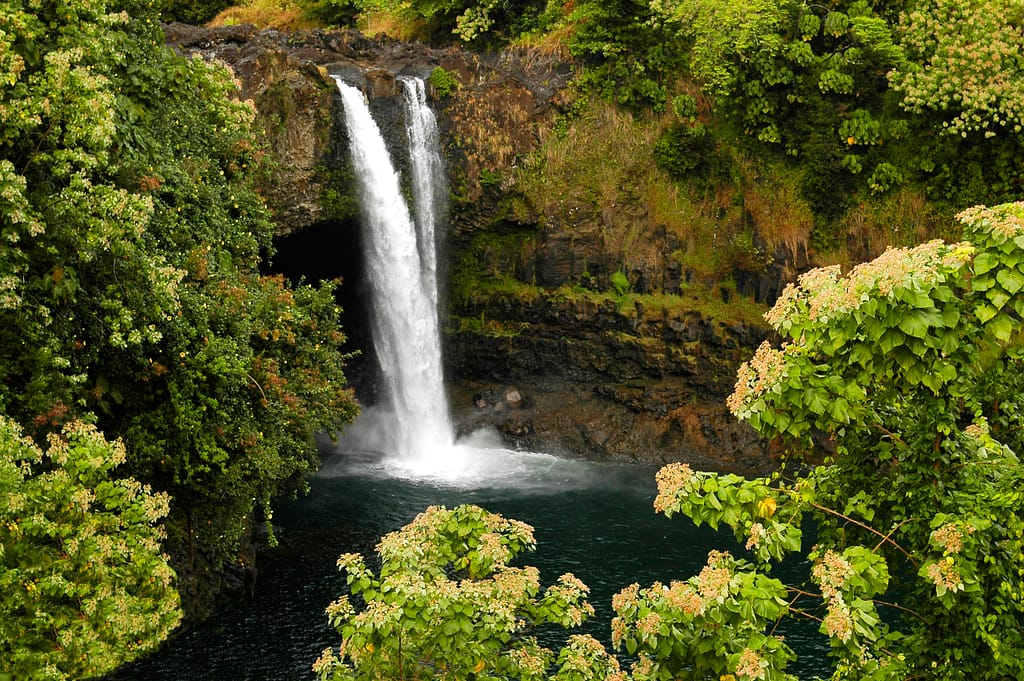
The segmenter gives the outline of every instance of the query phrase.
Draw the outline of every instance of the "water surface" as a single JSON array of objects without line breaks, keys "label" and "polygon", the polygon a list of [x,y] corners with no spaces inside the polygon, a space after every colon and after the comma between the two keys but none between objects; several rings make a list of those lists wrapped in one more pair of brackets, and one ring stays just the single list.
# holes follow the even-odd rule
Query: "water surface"
[{"label": "water surface", "polygon": [[[311,479],[311,494],[279,509],[274,519],[283,545],[262,563],[253,601],[232,604],[209,621],[196,626],[167,644],[159,653],[113,676],[114,681],[154,681],[222,679],[262,681],[310,681],[310,666],[323,648],[340,641],[327,624],[323,609],[344,590],[344,577],[335,567],[336,556],[349,551],[371,552],[380,535],[398,529],[430,505],[474,504],[533,525],[538,547],[520,562],[539,567],[543,583],[553,582],[561,573],[572,572],[590,586],[596,615],[583,629],[609,644],[612,595],[634,581],[645,587],[653,582],[687,578],[698,573],[712,547],[743,553],[731,536],[696,527],[685,518],[668,519],[653,512],[652,503],[656,492],[653,468],[565,460],[544,454],[468,447],[463,450],[465,473],[454,480],[410,470],[403,464],[366,450],[331,453],[321,472]],[[787,641],[803,658],[789,668],[802,679],[827,676],[824,642],[812,626],[786,627]],[[782,579],[799,579],[799,564],[780,572]]]}]

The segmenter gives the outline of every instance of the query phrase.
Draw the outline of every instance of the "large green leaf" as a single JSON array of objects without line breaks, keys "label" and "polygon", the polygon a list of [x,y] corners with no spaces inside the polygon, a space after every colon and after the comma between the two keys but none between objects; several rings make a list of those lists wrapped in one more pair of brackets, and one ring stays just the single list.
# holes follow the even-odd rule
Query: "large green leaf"
[{"label": "large green leaf", "polygon": [[996,278],[1000,285],[1010,294],[1014,294],[1024,288],[1024,275],[1015,269],[1003,268],[996,273]]},{"label": "large green leaf", "polygon": [[908,313],[900,320],[898,325],[900,329],[909,336],[917,338],[924,338],[933,327],[941,327],[945,326],[942,315],[935,309],[924,310]]},{"label": "large green leaf", "polygon": [[994,268],[998,268],[1001,264],[1000,259],[994,254],[988,251],[983,251],[975,256],[973,263],[973,271],[976,276],[984,274],[988,272]]},{"label": "large green leaf", "polygon": [[992,319],[986,326],[986,327],[998,341],[1005,342],[1009,340],[1015,329],[1016,325],[1010,318],[1004,315],[1000,315]]}]

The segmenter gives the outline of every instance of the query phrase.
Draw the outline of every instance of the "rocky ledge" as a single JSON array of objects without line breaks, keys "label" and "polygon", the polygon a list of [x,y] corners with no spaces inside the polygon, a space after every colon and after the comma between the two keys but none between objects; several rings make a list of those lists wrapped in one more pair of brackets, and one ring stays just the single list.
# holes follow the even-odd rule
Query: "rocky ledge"
[{"label": "rocky ledge", "polygon": [[387,99],[397,95],[396,77],[406,75],[428,80],[437,68],[452,76],[457,86],[452,92],[439,93],[431,86],[429,94],[436,103],[443,93],[444,114],[439,118],[444,130],[452,180],[470,205],[480,197],[480,173],[512,164],[515,156],[536,146],[538,127],[549,122],[573,68],[554,56],[513,49],[483,56],[456,48],[434,48],[418,43],[405,43],[384,38],[370,38],[354,30],[284,32],[244,25],[209,28],[173,23],[164,27],[167,44],[182,53],[224,63],[238,79],[239,98],[253,100],[274,161],[271,177],[262,190],[283,236],[326,220],[351,217],[351,206],[337,204],[335,197],[345,194],[347,156],[338,150],[346,135],[339,122],[336,89],[330,75],[337,75],[362,88],[371,99]]},{"label": "rocky ledge", "polygon": [[659,464],[671,461],[686,461],[696,467],[759,474],[770,470],[776,463],[767,444],[747,425],[736,421],[723,404],[734,383],[737,365],[749,356],[767,334],[763,327],[738,323],[724,325],[693,311],[650,311],[631,301],[553,299],[516,304],[513,298],[486,306],[488,312],[504,311],[506,333],[500,336],[474,329],[448,333],[448,363],[458,378],[450,392],[458,429],[464,434],[485,426],[496,429],[513,448],[555,452],[568,456]]}]

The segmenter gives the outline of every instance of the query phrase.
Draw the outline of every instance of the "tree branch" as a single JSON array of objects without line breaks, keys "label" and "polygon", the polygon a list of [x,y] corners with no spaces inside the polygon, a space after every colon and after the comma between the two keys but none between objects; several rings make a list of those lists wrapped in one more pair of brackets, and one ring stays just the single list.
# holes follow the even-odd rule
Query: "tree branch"
[{"label": "tree branch", "polygon": [[[918,563],[909,552],[896,542],[889,535],[885,535],[866,524],[837,511],[813,502],[808,502],[810,506],[823,512],[836,516],[865,530],[881,538],[880,546],[885,543],[890,543],[901,553],[905,556],[910,563],[916,568],[920,567]],[[915,519],[906,519],[901,525],[905,523]],[[894,532],[899,526],[892,531]]]}]

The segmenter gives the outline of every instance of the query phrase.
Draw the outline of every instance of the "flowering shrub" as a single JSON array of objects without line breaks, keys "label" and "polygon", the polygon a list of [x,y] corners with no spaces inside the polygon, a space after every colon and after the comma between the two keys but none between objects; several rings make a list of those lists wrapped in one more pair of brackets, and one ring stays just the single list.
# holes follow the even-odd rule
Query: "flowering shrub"
[{"label": "flowering shrub", "polygon": [[[934,241],[912,249],[894,249],[844,275],[835,267],[810,271],[787,289],[765,317],[784,339],[782,351],[765,344],[741,370],[729,407],[765,435],[810,444],[812,433],[826,433],[835,445],[835,457],[799,477],[745,480],[737,476],[694,472],[678,463],[661,470],[655,509],[668,515],[679,512],[700,523],[729,525],[757,562],[754,566],[713,555],[704,571],[684,587],[629,588],[617,597],[615,638],[641,653],[637,677],[692,668],[741,679],[781,679],[791,655],[782,643],[762,634],[781,616],[812,617],[829,640],[836,663],[832,679],[1000,679],[1024,677],[1024,598],[1019,565],[1024,558],[1024,470],[1016,454],[1023,445],[1021,415],[1024,293],[1024,203],[961,212],[966,242],[950,245]],[[789,552],[800,551],[802,517],[814,518],[818,543],[807,554],[817,592],[776,582],[758,572]],[[710,626],[705,619],[713,596],[732,595],[747,608]],[[725,565],[730,566],[728,590],[710,589],[707,582]]]},{"label": "flowering shrub", "polygon": [[1020,47],[1024,42],[1024,29],[1021,25],[1024,7],[1019,0],[963,3],[956,0],[934,0],[905,14],[900,25],[903,45],[912,58],[903,69],[895,70],[890,77],[893,87],[904,94],[903,106],[912,112],[941,111],[943,132],[965,137],[976,132],[991,137],[1006,130],[1020,135],[1024,129],[1024,69],[1020,62]]},{"label": "flowering shrub", "polygon": [[62,435],[53,435],[45,452],[23,437],[19,427],[0,416],[0,679],[68,681],[98,676],[154,648],[181,619],[173,573],[159,547],[163,532],[157,524],[168,512],[168,498],[133,479],[116,477],[115,470],[126,458],[121,442],[108,443],[94,428],[77,422],[64,427]]},{"label": "flowering shrub", "polygon": [[711,551],[705,566],[698,575],[685,582],[675,581],[668,585],[656,583],[645,590],[634,584],[614,596],[613,605],[616,615],[612,623],[613,644],[638,658],[632,667],[632,677],[637,680],[675,678],[692,670],[693,678],[724,678],[731,673],[738,679],[762,679],[780,681],[795,678],[784,672],[785,665],[796,656],[779,636],[764,632],[787,611],[786,590],[780,581],[749,569],[749,565],[723,552]]},{"label": "flowering shrub", "polygon": [[[554,678],[566,681],[589,679],[624,680],[617,663],[596,640],[588,636],[574,635],[558,655],[540,645],[532,632],[540,625],[579,626],[594,610],[585,599],[589,589],[571,574],[563,574],[554,584],[542,589],[537,568],[509,566],[509,561],[534,546],[532,527],[473,506],[452,508],[430,507],[405,527],[382,538],[377,550],[381,564],[376,576],[358,554],[344,554],[337,560],[351,590],[326,608],[331,622],[343,636],[339,650],[327,649],[313,667],[320,679],[547,679],[549,670],[557,668]],[[358,613],[349,597],[358,597],[365,605]]]},{"label": "flowering shrub", "polygon": [[0,232],[0,412],[18,422],[38,444],[75,418],[96,423],[107,435],[124,439],[129,474],[173,496],[166,529],[169,554],[191,557],[179,567],[199,571],[233,558],[238,538],[254,505],[302,485],[301,476],[317,464],[313,433],[332,431],[351,418],[356,406],[345,382],[333,285],[292,287],[282,279],[260,275],[261,257],[272,249],[273,223],[255,187],[261,157],[252,102],[237,101],[238,84],[223,66],[177,55],[166,46],[153,1],[68,1],[55,10],[51,3],[6,3],[0,9]]}]

